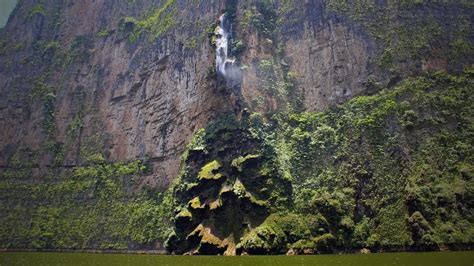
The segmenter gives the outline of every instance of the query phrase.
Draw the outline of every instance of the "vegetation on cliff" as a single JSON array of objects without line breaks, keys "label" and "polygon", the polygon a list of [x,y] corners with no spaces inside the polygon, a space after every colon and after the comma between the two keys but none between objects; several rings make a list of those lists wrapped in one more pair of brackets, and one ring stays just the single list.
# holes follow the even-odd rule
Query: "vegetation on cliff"
[{"label": "vegetation on cliff", "polygon": [[168,228],[164,225],[169,219],[171,199],[163,194],[151,194],[144,191],[132,193],[126,188],[134,185],[134,176],[146,171],[146,167],[140,160],[128,163],[106,163],[101,155],[91,157],[90,165],[73,168],[67,171],[59,172],[53,171],[36,182],[21,182],[29,177],[21,174],[32,167],[21,161],[19,156],[9,165],[14,169],[2,171],[0,185],[2,204],[0,208],[1,215],[0,244],[1,248],[71,249],[127,249],[134,246],[153,249],[157,239],[161,239],[168,234]]},{"label": "vegetation on cliff", "polygon": [[[430,74],[417,79],[409,79],[396,89],[384,91],[377,95],[361,97],[327,112],[315,114],[309,113],[292,115],[287,119],[279,119],[273,127],[256,114],[245,117],[239,124],[228,117],[200,132],[189,146],[182,176],[174,187],[174,196],[178,202],[176,206],[175,233],[170,239],[169,246],[173,251],[182,252],[192,250],[201,254],[230,252],[279,253],[290,248],[304,252],[323,252],[350,247],[388,248],[408,246],[434,248],[444,245],[472,244],[472,112],[472,71],[468,71],[459,77],[438,73]],[[74,176],[98,176],[96,168],[78,168]],[[148,232],[155,230],[166,234],[156,234],[154,239],[167,234],[167,223],[157,223]],[[166,214],[158,212],[156,217],[166,219]],[[151,201],[150,205],[159,205],[158,201]],[[222,160],[224,165],[212,158]],[[170,204],[168,197],[165,205]]]},{"label": "vegetation on cliff", "polygon": [[56,175],[54,171],[37,183],[22,182],[31,167],[23,154],[12,158],[9,170],[2,170],[0,186],[2,198],[0,242],[4,248],[103,248],[123,249],[131,247],[151,247],[169,237],[167,247],[171,252],[204,254],[283,253],[290,249],[300,252],[326,252],[351,248],[436,248],[473,243],[474,226],[472,178],[474,172],[473,69],[468,69],[460,77],[437,72],[406,80],[394,89],[388,89],[372,96],[362,96],[322,113],[302,113],[268,119],[257,113],[245,113],[239,121],[232,115],[227,115],[198,132],[186,151],[181,175],[167,193],[142,190],[131,194],[125,189],[133,185],[133,176],[145,170],[142,162],[106,164],[102,156],[90,156],[88,165],[74,168]]},{"label": "vegetation on cliff", "polygon": [[[0,170],[0,248],[73,249],[165,249],[175,254],[244,254],[319,253],[361,249],[438,249],[472,246],[474,242],[474,80],[474,68],[461,69],[473,59],[471,13],[473,6],[469,1],[389,1],[383,4],[376,1],[304,1],[305,5],[289,0],[252,1],[246,10],[237,10],[239,1],[227,0],[225,10],[236,29],[252,37],[232,36],[229,47],[233,57],[245,56],[246,42],[261,43],[261,58],[252,58],[258,80],[259,95],[245,103],[238,88],[225,88],[211,64],[205,66],[192,58],[213,58],[212,49],[203,45],[215,44],[214,23],[198,19],[195,23],[179,16],[185,2],[172,0],[159,1],[148,10],[140,10],[142,1],[129,0],[126,6],[138,8],[118,19],[114,25],[106,25],[106,18],[96,32],[62,39],[65,29],[61,27],[62,3],[40,2],[23,11],[25,20],[44,25],[30,43],[12,42],[0,31],[0,74],[16,76],[4,86],[11,86],[0,109],[11,109],[5,116],[29,116],[23,120],[7,120],[11,123],[31,122],[33,130],[38,128],[39,148],[34,150],[17,141],[1,147],[7,159]],[[304,89],[299,88],[298,77],[312,74],[290,72],[292,62],[286,62],[285,40],[303,32],[298,27],[315,27],[325,16],[330,17],[324,24],[342,21],[357,34],[368,36],[367,43],[376,43],[369,71],[386,77],[371,77],[360,82],[365,87],[358,97],[339,105],[334,101],[325,112],[304,112]],[[174,123],[186,124],[187,109],[206,113],[198,119],[211,121],[197,132],[182,154],[181,171],[169,188],[148,187],[144,180],[162,169],[162,159],[182,151],[184,141],[165,147],[172,130]],[[109,160],[112,146],[128,145],[111,141],[96,113],[105,113],[104,120],[127,108],[132,109],[117,115],[114,130],[135,115],[137,128],[124,130],[121,141],[134,139],[127,144],[140,146],[131,157],[142,159],[122,162]],[[218,107],[188,105],[195,98],[208,100],[207,95],[220,95],[222,103],[232,97],[232,112],[216,115]],[[109,62],[117,57],[123,41],[129,54],[110,76]],[[94,58],[103,45],[114,45],[113,57]],[[178,36],[162,42],[161,38],[178,27]],[[153,110],[145,120],[142,110],[135,108],[142,104]],[[163,87],[181,86],[175,97]],[[204,78],[194,74],[203,67],[209,72]],[[90,71],[97,71],[96,81],[88,82]],[[444,69],[456,74],[425,71],[427,69]],[[192,71],[185,68],[187,59],[195,65]],[[120,101],[126,98],[134,104],[123,107]],[[142,69],[138,67],[142,60],[149,60]],[[459,19],[447,24],[454,13]],[[115,158],[126,155],[116,149]],[[203,6],[197,1],[191,1],[195,8]],[[193,123],[186,134],[197,129]],[[82,83],[99,88],[89,90]],[[183,62],[168,63],[179,57]],[[163,84],[151,81],[163,78]],[[156,110],[149,102],[158,102]],[[121,106],[115,110],[103,106]],[[105,62],[99,70],[97,61]],[[148,161],[147,153],[156,156]],[[196,89],[198,83],[208,87]],[[185,112],[177,105],[186,105]],[[177,58],[169,54],[178,51]]]},{"label": "vegetation on cliff", "polygon": [[[245,252],[253,254],[283,253],[290,249],[299,252],[311,253],[360,248],[385,249],[410,248],[437,249],[444,246],[473,244],[474,227],[472,179],[474,163],[473,136],[473,72],[471,68],[460,76],[453,76],[438,72],[408,79],[394,89],[388,89],[372,96],[361,96],[325,112],[293,114],[267,121],[259,114],[245,115],[239,123],[229,116],[197,135],[199,140],[189,147],[182,176],[173,190],[179,212],[175,220],[175,232],[167,243],[170,251],[179,253],[188,252],[200,254],[232,254]],[[220,178],[202,178],[203,174],[216,176]]]},{"label": "vegetation on cliff", "polygon": [[[380,45],[381,51],[377,63],[382,67],[389,69],[394,72],[402,72],[407,70],[409,64],[415,65],[422,61],[436,60],[453,68],[459,67],[459,62],[467,60],[474,55],[469,34],[472,28],[471,23],[470,13],[474,7],[471,2],[466,0],[446,1],[411,0],[401,1],[389,1],[385,4],[380,4],[375,1],[366,1],[358,0],[354,1],[324,0],[328,9],[347,16],[352,20],[362,25],[367,31]],[[445,10],[434,16],[425,16],[427,10]],[[457,15],[454,22],[450,17],[451,12],[455,10]],[[458,12],[462,10],[467,12]]]}]

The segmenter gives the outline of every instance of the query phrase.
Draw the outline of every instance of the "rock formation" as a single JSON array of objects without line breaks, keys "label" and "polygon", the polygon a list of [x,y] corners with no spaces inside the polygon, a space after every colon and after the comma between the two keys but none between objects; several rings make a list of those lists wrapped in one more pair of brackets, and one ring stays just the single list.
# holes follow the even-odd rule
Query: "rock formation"
[{"label": "rock formation", "polygon": [[[299,128],[306,118],[287,118],[307,112],[326,111],[359,96],[375,95],[384,89],[391,90],[400,85],[404,79],[434,70],[459,75],[473,62],[472,3],[460,0],[451,3],[426,1],[405,1],[398,3],[382,1],[283,0],[265,1],[110,0],[84,1],[41,0],[35,1],[20,0],[0,36],[0,157],[3,223],[9,224],[0,234],[1,247],[38,248],[162,249],[167,238],[170,252],[204,254],[253,252],[258,253],[286,253],[284,242],[300,243],[291,250],[325,252],[323,245],[340,248],[350,244],[334,239],[336,227],[331,225],[311,238],[315,245],[305,245],[288,236],[276,245],[260,245],[252,241],[272,242],[254,229],[262,225],[275,229],[282,210],[294,204],[294,196],[301,192],[294,185],[303,175],[322,174],[325,170],[309,170],[312,163],[295,158],[296,146],[289,148],[287,155],[279,153],[289,137],[282,125]],[[98,212],[107,209],[105,202],[112,199],[118,202],[109,212],[125,219],[103,223],[130,225],[119,230],[82,227],[72,221],[87,212]],[[361,170],[363,162],[352,162],[355,172],[347,173],[361,182],[354,191],[345,193],[355,198],[353,223],[361,224],[365,216],[376,217],[376,212],[358,200],[365,187],[362,180],[373,178],[372,170]],[[321,145],[319,155],[308,152],[307,156],[328,156],[321,165],[338,156],[334,166],[359,151],[351,150],[349,155],[325,153],[322,143],[305,143],[300,139],[291,145]],[[62,230],[76,231],[66,241],[58,236],[62,233],[44,222],[63,215]],[[304,129],[328,136],[337,125],[330,125],[327,131],[313,124],[312,119]],[[397,122],[385,112],[388,122],[381,126],[392,133],[399,129]],[[400,147],[392,152],[398,167],[408,155]],[[76,192],[67,206],[61,204],[61,193]],[[407,213],[426,231],[422,216],[413,216],[416,208]],[[468,204],[466,213],[458,214],[472,223],[472,206]],[[357,143],[361,151],[368,137],[362,133]],[[94,240],[80,238],[88,232],[99,232]],[[316,196],[330,201],[339,195],[328,193]],[[414,243],[401,241],[386,246],[408,246]],[[405,122],[412,122],[411,113],[403,113]],[[273,130],[277,132],[272,143],[266,142]],[[89,206],[74,213],[74,207],[79,204]],[[467,176],[472,177],[472,166],[466,166]],[[199,133],[204,127],[206,132],[198,144]],[[14,225],[16,219],[24,219],[26,224]],[[130,208],[148,211],[129,213]],[[461,194],[471,202],[472,195]],[[70,190],[64,189],[71,179]],[[338,132],[353,134],[340,128]]]}]

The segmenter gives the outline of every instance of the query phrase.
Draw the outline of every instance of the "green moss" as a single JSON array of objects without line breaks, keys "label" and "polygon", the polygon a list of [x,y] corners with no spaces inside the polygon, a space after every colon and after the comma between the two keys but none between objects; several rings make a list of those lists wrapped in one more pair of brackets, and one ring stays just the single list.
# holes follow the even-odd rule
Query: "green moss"
[{"label": "green moss", "polygon": [[205,228],[201,223],[200,225],[196,227],[196,229],[187,237],[197,236],[201,239],[200,242],[200,247],[201,247],[207,244],[208,245],[214,246],[218,248],[224,248],[224,246],[223,241],[209,232],[210,230]]},{"label": "green moss", "polygon": [[[181,219],[175,221],[175,234],[169,239],[167,248],[177,253],[183,253],[193,251],[199,254],[234,254],[238,240],[248,229],[257,226],[267,215],[267,211],[275,206],[280,206],[286,197],[280,196],[286,192],[275,188],[281,181],[277,175],[273,176],[273,172],[262,170],[264,162],[268,159],[261,153],[261,147],[248,128],[249,122],[247,118],[238,121],[235,117],[226,115],[216,120],[198,133],[198,137],[193,138],[193,143],[197,140],[204,149],[190,150],[186,153],[187,157],[183,158],[184,163],[182,175],[175,189],[175,195],[178,205],[185,207],[198,196],[201,204],[206,201],[206,207],[193,212],[194,223],[200,223],[212,229],[226,248],[200,242],[196,239],[188,237],[194,228],[190,228],[189,223]],[[239,172],[235,167],[240,167],[246,171]],[[197,185],[189,186],[197,181]],[[240,152],[246,150],[245,155]],[[264,171],[267,175],[261,175]],[[218,180],[214,179],[217,175]]]},{"label": "green moss", "polygon": [[129,194],[123,178],[139,175],[143,170],[143,162],[105,164],[85,167],[77,167],[57,177],[52,177],[46,182],[41,181],[35,184],[17,183],[13,180],[0,182],[0,190],[2,194],[7,196],[9,200],[2,211],[0,235],[1,248],[60,248],[77,249],[90,248],[103,249],[107,248],[118,249],[128,249],[130,243],[143,247],[153,246],[160,239],[166,238],[169,233],[169,218],[172,212],[172,199],[170,194],[156,192],[158,196],[156,200],[138,192]]},{"label": "green moss", "polygon": [[92,37],[89,35],[80,35],[75,37],[67,53],[63,53],[58,59],[60,64],[62,68],[66,68],[75,63],[85,63],[90,60],[93,55],[95,50],[93,46],[94,44]]},{"label": "green moss", "polygon": [[[466,46],[469,42],[469,34],[466,25],[468,20],[466,12],[469,8],[461,0],[448,3],[443,1],[393,1],[382,4],[360,0],[354,1],[343,1],[325,0],[325,5],[330,10],[346,16],[363,26],[366,30],[379,44],[380,52],[377,62],[380,67],[394,71],[402,71],[410,62],[428,60],[433,57],[447,59],[458,62],[464,62],[460,55],[471,56],[473,51]],[[439,15],[439,10],[446,8],[456,9],[456,17],[452,17],[449,13]],[[437,53],[438,48],[447,52],[442,54]],[[447,38],[440,41],[443,37]]]},{"label": "green moss", "polygon": [[71,137],[77,136],[77,135],[83,127],[84,126],[82,118],[80,115],[76,115],[73,120],[69,123],[67,131],[68,136]]},{"label": "green moss", "polygon": [[258,253],[271,253],[283,248],[286,244],[286,235],[283,229],[278,223],[279,216],[271,216],[266,219],[264,223],[251,231],[242,238],[238,246],[240,248]]},{"label": "green moss", "polygon": [[187,218],[191,219],[192,218],[192,214],[188,209],[184,209],[180,211],[176,217],[179,218]]},{"label": "green moss", "polygon": [[[134,245],[153,247],[174,232],[167,248],[177,253],[195,251],[200,254],[219,253],[235,248],[251,253],[283,253],[290,248],[310,252],[328,252],[349,248],[419,248],[472,243],[474,229],[468,204],[472,201],[473,137],[473,69],[468,69],[457,77],[444,73],[430,73],[403,81],[397,87],[384,90],[372,96],[362,96],[320,113],[297,113],[275,116],[270,121],[257,113],[243,115],[239,121],[233,116],[224,116],[196,133],[184,154],[181,174],[168,191],[142,190],[132,191],[141,181],[140,177],[147,168],[141,160],[124,163],[107,161],[103,155],[104,136],[100,134],[85,138],[81,150],[82,166],[51,173],[32,184],[23,181],[36,166],[34,151],[19,151],[11,157],[6,171],[2,170],[0,192],[2,196],[1,213],[0,243],[6,243],[2,247],[29,248],[107,248],[122,249]],[[36,100],[48,99],[51,90],[44,79],[35,83],[31,96]],[[64,145],[52,139],[47,142],[49,153],[57,155],[57,163],[61,162]]]},{"label": "green moss", "polygon": [[165,33],[175,25],[175,21],[177,10],[176,4],[176,0],[167,0],[162,6],[154,10],[150,14],[146,16],[142,19],[138,19],[129,17],[122,19],[119,26],[120,30],[123,33],[128,35],[129,41],[134,42],[139,38],[142,33],[147,33],[150,41],[153,41]]},{"label": "green moss", "polygon": [[402,202],[398,202],[380,210],[374,222],[378,225],[374,229],[374,233],[380,236],[377,243],[383,246],[410,246],[413,242],[407,223],[408,218],[407,213],[408,213],[406,208]]},{"label": "green moss", "polygon": [[[311,239],[312,230],[317,230],[319,224],[313,219],[292,213],[284,213],[282,214],[272,214],[260,225],[242,237],[238,247],[254,254],[269,253],[279,253],[288,249],[289,248],[301,249],[302,250],[306,248],[316,248],[318,245],[317,238],[325,239],[324,235],[313,239]],[[322,241],[319,241],[319,245],[322,246]]]},{"label": "green moss", "polygon": [[47,101],[51,99],[54,99],[56,96],[53,89],[44,82],[45,77],[40,77],[35,81],[33,85],[33,89],[31,90],[30,95],[31,100],[36,100],[38,99],[43,101]]},{"label": "green moss", "polygon": [[204,206],[201,202],[199,197],[196,197],[190,201],[189,204],[190,208],[195,209],[199,209],[204,207]]},{"label": "green moss", "polygon": [[109,30],[105,28],[106,29],[103,29],[97,32],[96,35],[98,37],[104,38],[105,37],[109,36],[111,32],[111,30]]},{"label": "green moss", "polygon": [[98,153],[96,154],[92,154],[88,155],[85,159],[86,162],[91,163],[97,164],[98,163],[104,163],[105,161],[104,155]]},{"label": "green moss", "polygon": [[[217,169],[226,174],[221,183],[202,183],[182,193],[188,201],[198,195],[208,199],[212,209],[219,212],[203,212],[211,218],[196,217],[201,223],[212,224],[223,236],[222,241],[231,226],[221,226],[217,221],[238,217],[243,209],[250,218],[253,212],[270,213],[264,221],[256,223],[244,222],[248,229],[236,232],[242,236],[235,242],[237,250],[254,254],[271,253],[283,253],[290,248],[304,253],[329,252],[347,247],[376,249],[418,245],[431,247],[451,243],[466,243],[470,238],[465,235],[474,230],[466,221],[473,218],[463,210],[461,198],[470,197],[467,178],[471,171],[471,146],[467,144],[472,136],[471,128],[472,98],[469,92],[472,88],[471,70],[467,69],[462,76],[452,76],[442,73],[430,73],[420,77],[406,80],[394,89],[382,91],[376,95],[359,97],[325,112],[292,114],[285,118],[280,117],[277,125],[269,126],[259,114],[250,115],[243,123],[245,132],[262,144],[257,152],[251,148],[242,155],[228,155],[236,138],[226,123],[222,123],[223,127],[207,128],[205,138],[201,139],[208,153],[186,160],[189,165],[197,163],[197,167],[189,168],[189,181],[203,173],[203,169]],[[450,134],[446,128],[453,120],[460,127]],[[222,161],[204,164],[207,160],[199,156]],[[216,218],[217,213],[226,213],[223,217]],[[289,188],[283,180],[291,182]],[[239,205],[237,210],[229,211]]]},{"label": "green moss", "polygon": [[195,49],[197,46],[197,41],[196,37],[193,37],[185,41],[184,46],[185,47],[189,49]]},{"label": "green moss", "polygon": [[27,19],[30,19],[36,15],[45,15],[45,10],[43,4],[39,3],[38,3],[28,12]]},{"label": "green moss", "polygon": [[[471,149],[464,145],[466,140],[471,138],[471,122],[462,117],[472,112],[472,98],[469,92],[473,86],[468,69],[462,76],[457,77],[439,73],[434,73],[405,81],[397,88],[371,96],[358,97],[341,106],[320,114],[291,115],[287,125],[282,131],[286,136],[283,141],[289,143],[288,152],[293,163],[289,170],[294,180],[293,185],[294,199],[297,209],[302,212],[315,211],[323,215],[330,225],[328,229],[335,237],[335,244],[347,245],[350,240],[353,245],[360,247],[393,246],[409,246],[415,243],[422,245],[440,245],[440,220],[467,215],[458,209],[454,195],[464,195],[467,184],[461,181],[462,172],[453,171],[459,163],[469,166]],[[363,220],[350,219],[354,205],[353,196],[361,204],[376,212],[362,212]],[[444,133],[449,121],[457,121],[463,125],[448,135]],[[469,230],[454,221],[453,231],[465,232]],[[410,220],[414,224],[424,224],[421,229],[411,230],[406,222]],[[423,215],[426,222],[419,222],[419,214]],[[437,228],[425,229],[436,224]],[[451,206],[448,212],[443,206]],[[455,152],[453,146],[459,147]]]},{"label": "green moss", "polygon": [[54,132],[56,128],[55,123],[55,111],[56,93],[54,89],[45,82],[48,78],[48,73],[37,78],[34,82],[33,87],[30,92],[30,101],[40,101],[43,106],[43,122],[42,120],[43,131],[46,135],[51,136]]},{"label": "green moss", "polygon": [[216,160],[215,160],[211,162],[202,167],[201,171],[199,172],[198,177],[200,179],[214,179],[216,180],[222,178],[222,175],[218,173],[214,173],[217,171],[221,168],[222,165]]},{"label": "green moss", "polygon": [[255,160],[257,160],[262,156],[258,155],[254,155],[250,154],[252,155],[246,155],[245,157],[241,156],[233,160],[232,159],[231,166],[232,166],[238,169],[238,171],[242,171],[245,164],[250,161]]},{"label": "green moss", "polygon": [[56,40],[52,40],[48,41],[41,41],[36,44],[39,46],[38,48],[41,54],[44,55],[50,52],[53,53],[60,49],[61,44]]}]

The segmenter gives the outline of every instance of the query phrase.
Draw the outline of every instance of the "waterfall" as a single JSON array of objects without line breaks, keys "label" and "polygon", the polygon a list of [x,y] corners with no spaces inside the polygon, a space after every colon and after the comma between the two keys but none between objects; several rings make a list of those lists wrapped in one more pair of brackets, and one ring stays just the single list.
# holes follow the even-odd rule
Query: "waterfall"
[{"label": "waterfall", "polygon": [[232,76],[234,71],[235,71],[234,67],[235,59],[230,59],[228,56],[228,49],[229,51],[228,43],[230,38],[229,27],[228,23],[226,19],[226,12],[219,17],[220,25],[216,27],[216,32],[217,37],[216,42],[216,71],[225,77]]}]

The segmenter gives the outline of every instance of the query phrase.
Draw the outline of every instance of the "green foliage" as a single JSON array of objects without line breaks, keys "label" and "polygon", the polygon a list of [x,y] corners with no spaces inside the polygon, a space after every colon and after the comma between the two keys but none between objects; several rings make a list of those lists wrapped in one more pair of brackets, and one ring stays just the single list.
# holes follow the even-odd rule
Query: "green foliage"
[{"label": "green foliage", "polygon": [[[360,248],[436,247],[445,245],[472,244],[474,240],[474,217],[471,208],[474,196],[472,182],[474,176],[473,73],[472,68],[457,76],[436,72],[405,80],[395,88],[387,89],[371,96],[361,96],[321,113],[296,113],[290,108],[270,119],[259,113],[243,113],[239,119],[232,115],[221,117],[197,132],[185,149],[180,176],[166,192],[139,189],[140,175],[147,170],[142,160],[125,163],[109,162],[104,155],[104,135],[96,134],[81,145],[81,165],[60,173],[51,171],[33,183],[25,182],[37,164],[34,154],[17,152],[10,157],[7,169],[1,171],[0,238],[1,247],[26,248],[83,248],[124,249],[134,247],[152,248],[167,238],[170,250],[181,253],[192,250],[201,254],[218,253],[235,249],[251,253],[282,253],[291,248],[301,252],[329,252],[349,247]],[[280,58],[271,58],[257,62],[257,68],[267,79],[262,89],[270,91],[282,101],[290,97],[291,82],[298,74],[284,71]],[[43,104],[44,113],[43,120],[45,132],[51,137],[54,132],[54,113],[56,90],[48,84],[48,74],[33,81],[29,99]],[[139,28],[138,33],[149,32],[153,38],[164,33],[161,23],[173,25],[167,18],[173,13],[173,1],[169,1],[146,19],[129,21]],[[387,62],[400,57],[395,48],[400,47],[422,55],[432,40],[420,29],[420,37],[408,45],[396,39],[387,54]],[[75,39],[70,49],[71,55],[65,59],[66,66],[86,56],[92,49],[88,44],[89,38],[83,36]],[[52,156],[53,166],[62,166],[65,145],[49,137],[44,147]],[[61,53],[61,45],[54,41],[38,42],[38,50],[42,56]],[[84,126],[82,113],[78,112],[67,128],[68,137],[76,136]],[[349,11],[350,5],[343,1],[332,1],[333,8]],[[271,1],[262,1],[262,10],[270,11]],[[400,28],[398,34],[409,36],[416,34]],[[422,5],[426,2],[409,3],[405,1],[402,6]],[[262,25],[270,33],[272,25]],[[438,25],[431,25],[428,31],[437,29]],[[289,13],[293,7],[287,1]],[[285,72],[285,79],[277,78]],[[370,9],[376,6],[357,7]]]},{"label": "green foliage", "polygon": [[[275,124],[268,123],[261,114],[255,113],[246,116],[238,124],[229,119],[220,120],[198,133],[189,146],[184,173],[175,194],[179,204],[185,204],[175,223],[175,234],[168,247],[179,253],[187,251],[189,242],[179,242],[181,229],[211,222],[224,239],[211,234],[205,238],[218,240],[215,244],[222,252],[232,246],[226,246],[228,233],[217,221],[231,224],[225,219],[232,219],[232,228],[245,224],[244,231],[231,231],[241,236],[233,241],[238,251],[254,254],[283,253],[290,249],[305,253],[328,252],[349,247],[379,249],[419,246],[434,248],[441,245],[470,243],[473,217],[466,204],[472,200],[470,185],[473,167],[472,130],[472,72],[469,68],[462,76],[452,76],[442,73],[429,73],[417,78],[408,79],[395,89],[383,91],[373,96],[362,96],[322,113],[291,114],[287,118],[277,117]],[[196,182],[196,176],[217,174],[218,169],[223,181],[211,183]],[[260,212],[262,207],[269,215],[260,223],[252,223],[252,214]],[[234,139],[239,139],[239,152],[229,155],[225,150],[232,150]],[[235,129],[244,130],[250,139],[235,136]],[[236,220],[244,209],[250,222]],[[259,141],[259,150],[251,149],[252,141]],[[228,195],[232,195],[238,200],[229,205]],[[270,61],[263,61],[262,68],[270,68]],[[212,212],[218,210],[226,215],[218,216]],[[283,180],[291,181],[291,187],[286,186]],[[198,247],[200,254],[210,254],[205,251]],[[455,125],[448,133],[446,128]],[[234,212],[229,213],[230,205]]]},{"label": "green foliage", "polygon": [[60,55],[60,58],[62,67],[67,67],[75,63],[84,63],[88,61],[94,53],[93,42],[91,37],[86,35],[81,35],[75,37],[69,49],[65,55]]},{"label": "green foliage", "polygon": [[177,9],[176,5],[176,0],[167,0],[162,6],[154,10],[149,14],[142,19],[138,19],[130,17],[127,17],[121,20],[119,27],[119,32],[127,36],[130,42],[134,42],[144,33],[148,34],[149,41],[153,41],[165,33],[175,25],[175,21]]},{"label": "green foliage", "polygon": [[98,37],[102,37],[103,38],[109,36],[111,32],[111,30],[109,30],[106,28],[105,28],[101,30],[96,33],[97,38]]},{"label": "green foliage", "polygon": [[267,254],[271,253],[275,253],[281,250],[285,247],[287,241],[285,232],[280,224],[281,216],[271,215],[273,216],[268,217],[263,224],[254,229],[249,233],[245,235],[238,246],[254,253]]},{"label": "green foliage", "polygon": [[[449,13],[442,14],[442,16],[432,15],[426,13],[434,12],[439,13],[439,9],[471,10],[473,7],[461,0],[448,2],[444,1],[389,1],[381,5],[375,1],[358,0],[354,1],[324,0],[325,4],[328,9],[345,15],[363,26],[378,43],[381,50],[377,62],[379,66],[395,71],[400,70],[400,65],[432,58],[447,58],[461,63],[464,57],[473,57],[472,40],[469,40],[469,31],[467,26],[469,19],[467,13],[461,12],[454,12],[456,17],[451,17]],[[439,54],[437,49],[442,49],[447,52]]]},{"label": "green foliage", "polygon": [[241,40],[233,40],[231,46],[230,44],[231,50],[231,54],[235,56],[239,56],[244,51],[246,47],[243,41]]},{"label": "green foliage", "polygon": [[[265,104],[270,110],[266,111],[270,113],[278,111],[282,113],[289,113],[294,112],[300,109],[302,97],[296,89],[295,91],[294,84],[295,80],[290,77],[286,63],[279,59],[280,55],[270,59],[263,59],[258,62],[257,69],[257,73],[260,78],[260,86],[262,91],[266,94],[267,104]],[[255,101],[252,105],[253,108],[259,110],[261,104]],[[275,107],[271,99],[275,99],[278,106]]]},{"label": "green foliage", "polygon": [[[157,196],[150,197],[139,191],[130,194],[127,190],[127,184],[145,170],[144,162],[138,161],[127,163],[102,163],[81,167],[77,167],[53,179],[54,182],[43,182],[36,184],[16,183],[12,180],[0,182],[0,191],[9,201],[2,203],[2,215],[0,219],[3,226],[0,230],[0,244],[2,248],[56,248],[81,249],[86,248],[109,249],[127,249],[131,243],[144,247],[151,247],[159,240],[163,241],[170,232],[169,220],[173,209],[173,200],[170,193],[154,192]],[[28,195],[29,201],[21,200]]]},{"label": "green foliage", "polygon": [[[286,195],[288,184],[269,168],[266,155],[260,155],[262,147],[251,132],[257,132],[248,128],[250,118],[244,118],[239,122],[233,115],[223,115],[205,128],[197,132],[187,149],[181,174],[174,188],[174,194],[179,212],[175,219],[175,232],[167,242],[167,247],[170,251],[181,253],[194,249],[197,254],[219,254],[235,252],[236,247],[245,231],[259,224],[267,215],[268,210],[281,208],[288,199]],[[251,120],[256,124],[258,119],[254,116]],[[213,234],[214,230],[220,234]],[[210,231],[209,227],[216,228]]]},{"label": "green foliage", "polygon": [[216,174],[215,172],[220,169],[222,165],[216,160],[215,160],[211,162],[202,167],[201,171],[198,174],[198,178],[201,179],[218,179],[222,177],[220,174]]},{"label": "green foliage", "polygon": [[334,241],[334,235],[325,232],[326,221],[319,216],[310,216],[291,213],[282,213],[280,214],[272,214],[260,225],[241,238],[241,241],[237,247],[253,254],[264,254],[281,253],[290,248],[300,251],[306,250],[308,252],[310,249],[312,253],[328,251],[327,249]]},{"label": "green foliage", "polygon": [[36,100],[47,101],[51,99],[54,99],[56,96],[52,88],[43,82],[43,80],[39,79],[34,82],[33,87],[30,93],[30,99],[32,100]]},{"label": "green foliage", "polygon": [[43,75],[34,81],[33,87],[30,93],[30,97],[31,101],[40,101],[43,106],[43,122],[42,120],[43,131],[46,135],[51,136],[54,132],[56,128],[55,125],[55,112],[54,114],[55,109],[56,95],[55,91],[50,86],[46,84],[45,80],[47,79],[47,75]]},{"label": "green foliage", "polygon": [[38,46],[37,48],[39,51],[43,56],[49,53],[50,53],[54,54],[56,51],[60,49],[60,45],[59,41],[55,40],[52,40],[48,41],[40,41],[35,44]]},{"label": "green foliage", "polygon": [[366,217],[363,217],[360,222],[356,225],[355,224],[352,241],[354,246],[357,247],[370,247],[374,245],[374,243],[368,243],[368,238],[372,235],[371,230],[370,219]]},{"label": "green foliage", "polygon": [[185,41],[184,46],[185,47],[189,49],[195,49],[197,46],[197,41],[196,37],[193,37]]},{"label": "green foliage", "polygon": [[395,89],[383,91],[376,95],[358,97],[345,104],[319,114],[306,113],[291,115],[279,131],[283,134],[287,152],[276,153],[289,155],[291,164],[288,169],[293,179],[293,198],[297,211],[306,214],[321,214],[330,225],[327,229],[335,238],[334,244],[348,246],[350,242],[354,247],[389,247],[419,245],[432,246],[470,242],[467,237],[459,237],[473,230],[464,221],[473,219],[472,212],[466,212],[467,204],[473,195],[468,193],[471,182],[463,178],[469,176],[473,158],[472,131],[473,99],[471,95],[473,87],[472,76],[468,68],[462,76],[452,76],[442,73],[433,73],[407,80]]},{"label": "green foliage", "polygon": [[408,246],[413,243],[411,234],[408,229],[407,222],[408,218],[407,215],[407,211],[406,207],[402,201],[396,203],[383,208],[379,210],[377,215],[374,219],[374,224],[376,224],[374,231],[379,237],[377,242],[372,244],[384,246]]},{"label": "green foliage", "polygon": [[51,140],[46,143],[45,151],[46,150],[51,156],[52,154],[53,159],[52,164],[53,162],[53,166],[62,166],[62,163],[64,159],[64,145],[60,142],[58,142]]},{"label": "green foliage", "polygon": [[272,36],[276,28],[276,24],[277,14],[274,10],[274,5],[273,1],[261,1],[257,4],[255,9],[246,10],[243,16],[242,23],[243,27],[251,27],[255,28],[267,36]]},{"label": "green foliage", "polygon": [[[298,24],[302,23],[302,19],[304,16],[304,10],[303,5],[297,4],[293,1],[289,0],[266,0],[262,1],[258,1],[250,8],[245,10],[240,21],[241,26],[246,30],[255,30],[262,34],[267,38],[274,39],[278,32],[282,30],[286,31],[284,24],[289,29],[294,30]],[[290,34],[290,32],[284,32]]]},{"label": "green foliage", "polygon": [[20,180],[24,180],[29,178],[31,174],[33,168],[37,166],[38,162],[35,153],[27,149],[18,149],[9,159],[7,163],[7,167],[0,171],[0,180],[16,179]]},{"label": "green foliage", "polygon": [[42,3],[38,3],[28,12],[27,19],[31,19],[33,17],[38,14],[40,15],[44,15],[45,14],[45,10],[43,5]]},{"label": "green foliage", "polygon": [[260,157],[260,155],[251,155],[253,154],[242,157],[244,156],[240,156],[232,161],[231,164],[231,166],[235,167],[237,170],[241,172],[244,168],[246,163],[247,164],[250,161],[254,160],[258,160]]},{"label": "green foliage", "polygon": [[68,136],[72,137],[77,135],[80,131],[84,125],[83,122],[82,118],[80,115],[76,115],[73,120],[69,123],[67,131]]}]

